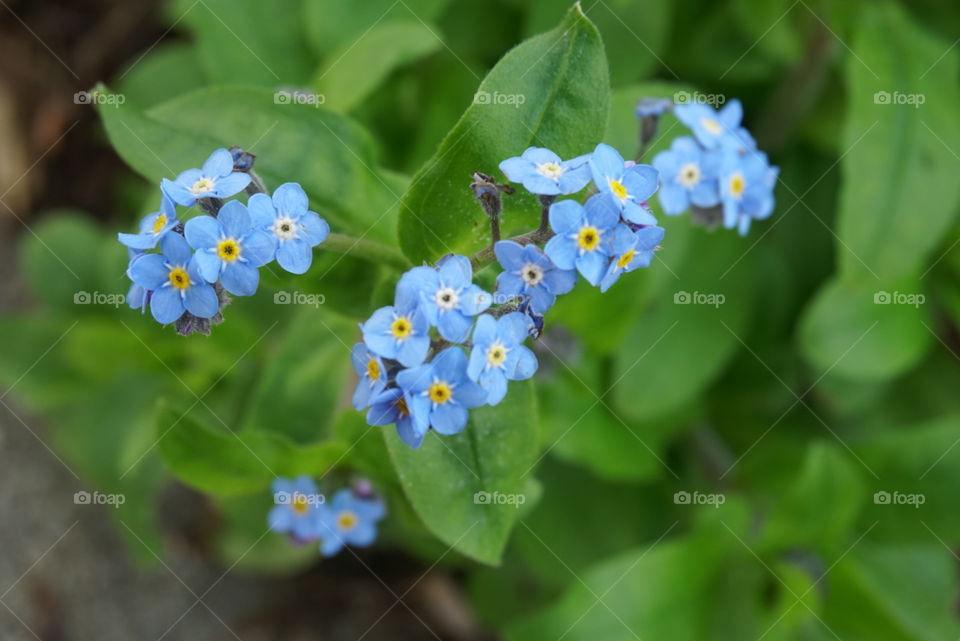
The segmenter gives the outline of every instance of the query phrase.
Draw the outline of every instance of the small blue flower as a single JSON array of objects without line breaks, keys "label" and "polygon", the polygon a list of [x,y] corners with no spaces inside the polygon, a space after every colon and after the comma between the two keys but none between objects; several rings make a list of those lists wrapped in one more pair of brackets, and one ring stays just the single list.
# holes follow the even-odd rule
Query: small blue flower
[{"label": "small blue flower", "polygon": [[521,156],[510,158],[501,162],[499,167],[510,181],[520,183],[531,193],[542,195],[553,195],[570,194],[580,191],[590,180],[590,173],[588,163],[589,157],[585,155],[566,161],[561,160],[559,156],[548,149],[530,146]]},{"label": "small blue flower", "polygon": [[349,489],[338,490],[330,503],[322,506],[319,512],[320,535],[322,539],[320,550],[323,556],[327,557],[335,555],[345,546],[364,547],[371,545],[377,537],[377,524],[386,514],[385,504],[377,499],[359,498]]},{"label": "small blue flower", "polygon": [[369,351],[363,343],[358,343],[351,349],[351,360],[355,371],[359,378],[352,400],[354,406],[358,411],[370,405],[371,398],[377,396],[387,385],[387,373],[380,358]]},{"label": "small blue flower", "polygon": [[413,449],[419,448],[423,441],[426,432],[418,432],[414,427],[410,411],[411,400],[403,391],[395,387],[386,390],[371,399],[371,404],[366,417],[367,423],[374,426],[382,426],[395,424],[399,438]]},{"label": "small blue flower", "polygon": [[469,334],[472,323],[472,317],[486,310],[492,304],[492,296],[477,286],[472,284],[472,268],[468,257],[457,255],[450,255],[441,262],[438,269],[424,266],[411,269],[402,276],[398,287],[408,287],[419,295],[421,309],[429,324],[437,327],[441,336],[450,342],[463,342]]},{"label": "small blue flower", "polygon": [[247,187],[251,180],[249,174],[234,171],[234,161],[231,153],[225,149],[218,149],[206,160],[201,169],[190,169],[180,173],[174,181],[163,179],[162,188],[177,204],[187,207],[193,206],[197,199],[210,197],[227,198],[238,193]]},{"label": "small blue flower", "polygon": [[216,292],[201,276],[196,258],[184,238],[177,233],[165,235],[160,244],[162,254],[142,254],[133,259],[128,269],[128,274],[135,283],[150,292],[150,307],[153,317],[163,325],[180,319],[185,310],[200,318],[210,318],[219,311],[219,302]]},{"label": "small blue flower", "polygon": [[671,215],[679,214],[687,210],[691,204],[704,208],[714,207],[720,200],[718,177],[723,152],[716,150],[704,150],[691,137],[677,137],[673,142],[670,149],[657,154],[653,161],[654,167],[660,172],[661,186],[659,193],[659,200],[665,212]]},{"label": "small blue flower", "polygon": [[184,232],[188,242],[196,251],[196,256],[201,275],[208,281],[212,283],[220,279],[223,286],[229,293],[241,296],[248,296],[255,293],[259,282],[259,268],[273,258],[274,241],[263,231],[253,227],[247,208],[239,201],[230,201],[221,208],[216,219],[210,216],[198,216],[187,221]]},{"label": "small blue flower", "polygon": [[627,221],[642,225],[656,224],[656,219],[642,204],[656,192],[658,185],[658,171],[651,166],[642,164],[627,165],[621,155],[612,147],[602,143],[597,146],[590,159],[590,164],[593,180],[600,193],[605,195],[612,202]]},{"label": "small blue flower", "polygon": [[607,270],[611,249],[609,244],[616,229],[621,226],[617,208],[605,194],[595,194],[582,206],[574,200],[565,200],[552,204],[549,214],[551,228],[557,234],[545,245],[545,252],[559,269],[577,269],[591,285],[597,285]]},{"label": "small blue flower", "polygon": [[272,484],[274,504],[268,515],[268,528],[274,532],[290,534],[297,542],[305,542],[317,539],[320,535],[320,510],[323,504],[323,497],[318,492],[314,481],[305,475],[292,480],[277,478]]},{"label": "small blue flower", "polygon": [[556,297],[569,292],[576,283],[576,271],[559,269],[539,248],[532,244],[523,246],[513,241],[499,241],[494,247],[495,255],[505,271],[497,276],[497,298],[501,303],[514,296],[529,297],[531,309],[538,314],[542,315],[555,303]]},{"label": "small blue flower", "polygon": [[743,113],[742,106],[738,100],[733,99],[718,112],[708,105],[696,102],[675,106],[674,112],[678,119],[691,129],[698,141],[707,149],[713,149],[721,147],[741,147],[753,144],[752,139],[740,125]]},{"label": "small blue flower", "polygon": [[405,367],[413,367],[422,363],[430,347],[429,325],[421,307],[418,292],[414,289],[401,283],[396,289],[394,305],[378,309],[361,327],[364,342],[371,352],[385,358],[397,360]]},{"label": "small blue flower", "polygon": [[673,102],[667,98],[655,98],[645,97],[638,102],[635,113],[637,118],[642,118],[654,116],[658,117],[669,111],[673,108]]},{"label": "small blue flower", "polygon": [[530,378],[538,369],[538,362],[533,352],[521,343],[528,337],[529,318],[520,312],[512,312],[498,319],[488,314],[479,316],[473,335],[473,345],[467,370],[468,377],[488,392],[487,401],[488,405],[496,405],[506,396],[508,380],[524,380]]},{"label": "small blue flower", "polygon": [[275,254],[278,264],[286,271],[296,274],[305,273],[310,267],[313,255],[312,248],[325,240],[331,231],[328,223],[316,213],[308,210],[308,198],[301,186],[296,183],[285,183],[275,190],[272,197],[259,193],[251,196],[247,204],[253,224],[267,232],[275,240],[276,249]]},{"label": "small blue flower", "polygon": [[406,395],[415,431],[419,435],[424,435],[429,427],[441,434],[454,434],[463,430],[468,420],[468,409],[484,405],[488,393],[467,377],[467,357],[459,347],[451,347],[442,351],[430,362],[415,368],[402,371],[397,376],[397,384]]},{"label": "small blue flower", "polygon": [[600,283],[600,292],[606,292],[619,278],[622,273],[629,272],[639,268],[646,268],[651,263],[654,253],[664,236],[664,229],[660,227],[645,227],[633,232],[622,225],[615,234],[611,244],[613,256],[606,273]]},{"label": "small blue flower", "polygon": [[155,248],[161,238],[179,224],[174,203],[166,193],[162,192],[160,210],[145,217],[140,224],[139,233],[133,234],[119,233],[118,238],[121,243],[131,249],[145,250]]},{"label": "small blue flower", "polygon": [[768,163],[766,155],[761,152],[748,152],[744,154],[728,150],[723,161],[720,180],[720,190],[724,213],[724,227],[731,229],[736,227],[741,235],[746,235],[752,219],[765,219],[772,213],[774,205],[773,191],[779,171],[778,167],[771,167]]}]

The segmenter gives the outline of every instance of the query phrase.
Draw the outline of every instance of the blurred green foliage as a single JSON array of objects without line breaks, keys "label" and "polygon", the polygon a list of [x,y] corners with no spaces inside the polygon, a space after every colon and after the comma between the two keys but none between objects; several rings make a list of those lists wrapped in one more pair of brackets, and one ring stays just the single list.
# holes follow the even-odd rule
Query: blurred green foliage
[{"label": "blurred green foliage", "polygon": [[[329,482],[363,474],[385,493],[392,511],[380,544],[463,569],[475,608],[508,639],[729,639],[935,641],[960,637],[956,613],[960,470],[958,184],[960,164],[959,6],[942,1],[601,0],[569,13],[565,0],[382,0],[174,1],[166,11],[177,34],[131,65],[114,86],[128,101],[99,109],[110,142],[138,174],[116,191],[140,194],[107,229],[80,212],[49,212],[23,240],[18,258],[34,303],[0,319],[0,378],[8,394],[45,419],[54,450],[93,487],[128,495],[116,517],[157,550],[156,493],[174,478],[212,495],[223,518],[219,553],[230,564],[263,535],[272,476],[308,472]],[[776,212],[745,238],[692,225],[688,217],[665,219],[666,239],[651,269],[630,275],[604,296],[582,283],[550,313],[535,386],[514,385],[505,405],[477,412],[468,431],[413,452],[348,408],[355,324],[389,297],[398,272],[365,260],[318,253],[313,269],[302,278],[266,272],[257,296],[233,302],[210,338],[181,338],[122,306],[83,303],[77,293],[123,294],[126,256],[114,236],[156,205],[158,179],[199,164],[214,147],[238,144],[258,154],[257,167],[269,185],[298,180],[335,229],[401,246],[413,262],[436,259],[448,245],[470,252],[486,243],[483,219],[467,188],[473,169],[494,174],[497,162],[535,141],[570,156],[606,141],[631,158],[638,152],[634,105],[642,96],[673,96],[680,90],[744,100],[747,124],[782,171]],[[281,572],[316,559],[269,536],[244,559],[243,569]],[[534,199],[517,195],[505,204],[507,227],[527,229],[538,215]],[[473,493],[494,490],[528,497],[521,507],[475,505]],[[475,92],[525,95],[522,105],[476,105]],[[683,131],[666,115],[646,160]],[[275,303],[282,292],[324,295],[319,307]],[[685,292],[723,297],[719,305],[676,304]],[[305,105],[276,100],[297,89],[322,98]],[[898,102],[896,95],[924,96],[921,105]]]}]

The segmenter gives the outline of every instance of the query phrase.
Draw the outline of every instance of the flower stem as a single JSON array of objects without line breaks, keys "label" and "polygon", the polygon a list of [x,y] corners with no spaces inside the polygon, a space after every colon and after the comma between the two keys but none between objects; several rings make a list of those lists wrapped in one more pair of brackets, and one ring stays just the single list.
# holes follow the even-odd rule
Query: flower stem
[{"label": "flower stem", "polygon": [[[554,232],[548,228],[544,229],[538,229],[507,239],[523,245],[533,244],[540,245],[544,243],[554,236]],[[493,262],[495,256],[493,247],[492,246],[479,251],[470,258],[474,272]]]},{"label": "flower stem", "polygon": [[319,247],[324,250],[355,257],[375,263],[388,265],[402,271],[410,268],[411,264],[398,249],[378,242],[362,238],[356,238],[345,234],[335,233],[330,233],[327,238]]}]

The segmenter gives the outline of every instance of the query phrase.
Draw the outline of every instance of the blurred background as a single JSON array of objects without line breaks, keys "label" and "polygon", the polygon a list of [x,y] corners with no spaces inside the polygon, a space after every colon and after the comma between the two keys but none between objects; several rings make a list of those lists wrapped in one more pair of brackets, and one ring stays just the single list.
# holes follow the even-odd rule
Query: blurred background
[{"label": "blurred background", "polygon": [[[604,37],[613,90],[605,140],[630,158],[638,153],[635,106],[642,97],[744,103],[745,124],[781,171],[774,214],[744,237],[661,215],[668,232],[657,262],[604,295],[580,286],[553,310],[539,352],[539,458],[500,567],[482,566],[432,537],[407,502],[380,437],[347,409],[353,380],[344,344],[397,278],[393,271],[318,253],[311,273],[296,280],[267,276],[257,296],[234,303],[211,337],[181,338],[124,305],[126,253],[115,237],[157,206],[156,188],[127,165],[109,140],[99,113],[146,114],[176,128],[188,96],[244,86],[307,92],[363,128],[348,131],[389,185],[401,191],[470,104],[482,78],[513,45],[556,26],[571,3],[564,0],[141,0],[0,0],[0,523],[0,627],[4,639],[513,639],[731,639],[940,641],[960,638],[957,597],[960,467],[960,227],[960,5],[949,0],[677,0],[583,0],[582,9]],[[392,510],[375,547],[326,560],[265,530],[269,483],[226,433],[276,430],[291,453],[323,443],[349,444],[350,454],[329,476],[339,483],[370,477]],[[291,132],[282,123],[235,142],[265,155]],[[685,132],[668,114],[644,161]],[[324,294],[324,305],[278,305],[275,295],[291,291]],[[117,104],[93,106],[90,88],[107,83]],[[176,424],[208,426],[201,449]],[[132,138],[117,124],[110,133],[116,147],[137,146]],[[330,151],[308,146],[301,162]],[[338,175],[322,180],[335,195]]]}]

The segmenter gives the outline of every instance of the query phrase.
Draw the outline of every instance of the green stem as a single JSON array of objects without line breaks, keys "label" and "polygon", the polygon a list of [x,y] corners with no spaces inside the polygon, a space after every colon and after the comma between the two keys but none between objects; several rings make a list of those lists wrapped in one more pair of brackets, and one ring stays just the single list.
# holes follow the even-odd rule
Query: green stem
[{"label": "green stem", "polygon": [[409,269],[412,265],[403,254],[396,248],[374,241],[338,233],[330,233],[327,238],[319,247],[320,249],[355,257],[375,263],[388,265],[402,271]]}]

